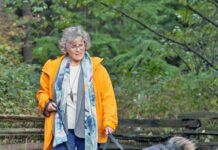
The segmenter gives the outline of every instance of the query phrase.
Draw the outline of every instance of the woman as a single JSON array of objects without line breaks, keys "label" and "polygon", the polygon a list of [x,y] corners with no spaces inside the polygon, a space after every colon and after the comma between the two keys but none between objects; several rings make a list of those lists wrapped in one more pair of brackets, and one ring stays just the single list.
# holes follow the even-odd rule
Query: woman
[{"label": "woman", "polygon": [[64,54],[64,55],[54,60],[48,60],[43,67],[40,79],[40,88],[36,94],[38,101],[39,107],[45,116],[44,139],[44,150],[48,150],[52,149],[56,150],[65,149],[92,150],[96,150],[98,143],[105,143],[107,140],[107,135],[115,130],[118,122],[117,115],[117,108],[113,89],[110,78],[105,68],[100,64],[103,59],[96,57],[90,57],[87,50],[90,48],[90,40],[89,35],[85,32],[81,26],[77,26],[66,28],[64,31],[60,43],[60,47]]}]

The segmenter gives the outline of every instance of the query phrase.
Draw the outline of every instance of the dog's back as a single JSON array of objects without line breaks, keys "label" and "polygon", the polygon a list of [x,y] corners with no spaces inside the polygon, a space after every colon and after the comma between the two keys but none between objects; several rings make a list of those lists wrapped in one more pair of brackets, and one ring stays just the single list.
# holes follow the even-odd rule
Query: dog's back
[{"label": "dog's back", "polygon": [[168,150],[165,145],[159,144],[160,145],[155,145],[147,148],[143,148],[143,150]]},{"label": "dog's back", "polygon": [[191,141],[183,137],[180,137],[176,136],[178,137],[173,137],[170,139],[169,140],[166,145],[161,144],[152,146],[147,148],[142,149],[145,150],[195,150],[195,144]]},{"label": "dog's back", "polygon": [[[177,136],[175,137],[173,137],[168,141],[167,146],[171,147],[171,146],[173,147],[174,146],[179,149],[182,150],[195,150],[195,144],[193,142],[186,138]],[[177,150],[176,148],[175,150]]]}]

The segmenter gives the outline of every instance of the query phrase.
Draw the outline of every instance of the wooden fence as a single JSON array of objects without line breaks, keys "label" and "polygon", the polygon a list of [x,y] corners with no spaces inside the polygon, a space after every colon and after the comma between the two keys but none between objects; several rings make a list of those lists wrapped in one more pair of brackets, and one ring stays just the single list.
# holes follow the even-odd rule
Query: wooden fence
[{"label": "wooden fence", "polygon": [[[202,112],[196,112],[194,113],[180,114],[177,119],[119,119],[119,126],[115,135],[119,142],[123,145],[125,149],[140,149],[147,146],[155,144],[164,142],[171,137],[177,135],[186,137],[195,140],[199,150],[218,150],[218,113]],[[0,134],[1,142],[0,149],[3,150],[5,149],[16,150],[26,149],[24,150],[42,149],[43,133],[43,129],[44,117],[38,117],[23,115],[15,116],[17,115],[0,115]],[[115,145],[112,143],[110,143],[108,149],[116,149]]]}]

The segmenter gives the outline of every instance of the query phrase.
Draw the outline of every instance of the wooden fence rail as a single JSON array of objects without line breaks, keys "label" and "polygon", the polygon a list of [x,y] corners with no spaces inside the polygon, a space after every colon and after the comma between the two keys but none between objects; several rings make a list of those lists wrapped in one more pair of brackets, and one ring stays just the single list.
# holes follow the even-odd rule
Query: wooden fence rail
[{"label": "wooden fence rail", "polygon": [[[215,124],[217,124],[218,118],[218,113],[198,112],[190,113],[178,115],[178,119],[119,119],[119,127],[115,135],[116,138],[123,144],[125,149],[140,149],[146,146],[157,143],[164,142],[171,137],[175,135],[179,135],[187,137],[193,137],[200,141],[200,136],[212,136],[218,139],[218,131],[217,126],[211,130],[205,130],[204,126],[202,126],[202,119],[207,119],[215,121]],[[0,127],[0,138],[9,137],[13,136],[14,137],[19,136],[26,137],[35,135],[36,136],[43,137],[43,129],[44,117],[40,116],[20,115],[0,115],[0,123],[21,123],[20,126],[5,128],[6,127]],[[172,128],[173,132],[161,134],[156,133],[151,135],[133,132],[132,134],[126,133],[128,132],[123,131],[122,127],[127,128],[131,127],[136,128],[138,127],[147,129],[148,128]],[[30,143],[26,142],[25,144],[21,143],[22,144],[15,144],[18,146],[14,146],[14,144],[0,145],[0,149],[16,149],[16,150],[25,148],[26,149],[42,149],[42,143]],[[218,150],[218,141],[208,142],[209,143],[199,142],[197,147],[201,150]],[[33,123],[27,127],[23,127],[22,123]],[[113,144],[110,144],[109,149],[116,149]]]}]

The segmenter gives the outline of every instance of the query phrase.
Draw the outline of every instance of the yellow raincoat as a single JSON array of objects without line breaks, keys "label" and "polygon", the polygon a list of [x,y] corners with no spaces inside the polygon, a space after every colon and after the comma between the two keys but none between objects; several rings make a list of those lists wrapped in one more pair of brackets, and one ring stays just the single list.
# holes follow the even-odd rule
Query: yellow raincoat
[{"label": "yellow raincoat", "polygon": [[[111,81],[106,69],[100,64],[103,59],[96,57],[92,57],[93,71],[94,89],[96,101],[96,108],[98,127],[98,142],[100,143],[104,143],[107,141],[107,137],[105,133],[105,127],[109,126],[110,127],[115,130],[117,126],[118,121],[117,114],[117,107],[114,93]],[[63,56],[60,57],[54,60],[48,60],[45,64],[42,69],[42,73],[40,79],[40,87],[37,93],[36,94],[38,101],[39,109],[43,112],[45,106],[49,99],[53,99],[53,86],[55,81],[54,81],[58,70],[62,60],[65,57]],[[50,113],[52,114],[48,117],[45,117],[44,130],[44,150],[51,150],[52,148],[52,140],[53,136],[52,133],[53,127],[54,113]]]}]

